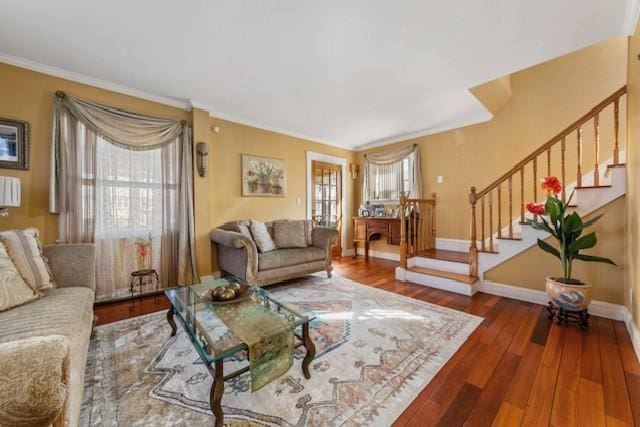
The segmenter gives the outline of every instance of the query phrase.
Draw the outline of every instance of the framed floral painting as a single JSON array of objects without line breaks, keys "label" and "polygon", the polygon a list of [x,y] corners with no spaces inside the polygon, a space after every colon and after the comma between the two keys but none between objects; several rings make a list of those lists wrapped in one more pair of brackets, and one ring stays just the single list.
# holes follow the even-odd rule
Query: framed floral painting
[{"label": "framed floral painting", "polygon": [[286,179],[285,160],[281,159],[242,154],[242,196],[286,197]]}]

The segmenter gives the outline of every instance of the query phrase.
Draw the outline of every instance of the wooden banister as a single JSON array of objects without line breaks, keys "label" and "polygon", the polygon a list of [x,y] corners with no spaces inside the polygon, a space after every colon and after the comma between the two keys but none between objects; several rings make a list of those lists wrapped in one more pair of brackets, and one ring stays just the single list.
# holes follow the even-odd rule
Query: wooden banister
[{"label": "wooden banister", "polygon": [[402,193],[399,202],[401,210],[400,219],[400,267],[407,269],[407,259],[418,255],[420,252],[435,248],[436,224],[436,193],[432,193],[431,198],[407,198],[406,193]]},{"label": "wooden banister", "polygon": [[[619,118],[620,100],[627,92],[627,87],[623,86],[592,108],[586,113],[551,138],[479,192],[472,186],[469,197],[471,211],[470,244],[470,274],[477,277],[477,251],[487,251],[494,252],[494,231],[499,239],[503,239],[502,224],[502,189],[504,183],[509,190],[508,207],[509,216],[508,223],[508,238],[513,240],[513,187],[514,176],[519,175],[520,189],[520,222],[525,223],[525,187],[529,188],[529,184],[525,182],[525,168],[530,165],[531,171],[532,187],[533,202],[537,202],[538,192],[538,172],[545,173],[549,177],[552,172],[552,149],[557,143],[560,147],[561,164],[560,169],[563,185],[565,185],[566,171],[566,159],[567,137],[576,133],[576,179],[578,188],[582,185],[584,145],[583,126],[593,120],[593,157],[594,161],[593,186],[600,186],[599,164],[601,159],[601,137],[600,128],[601,112],[607,107],[613,104],[613,119],[612,152],[613,164],[619,164],[620,158]],[[480,241],[478,245],[477,205],[479,201],[480,207]],[[538,171],[538,158],[542,156],[546,157],[546,169],[543,165]],[[494,206],[498,215],[497,222],[498,230],[493,229]],[[488,218],[485,218],[485,198],[488,199]],[[485,223],[488,223],[488,237],[485,239]],[[566,192],[563,187],[561,198],[566,201]],[[497,201],[493,196],[494,191],[497,195]]]},{"label": "wooden banister", "polygon": [[590,120],[597,114],[610,104],[625,94],[627,89],[625,85],[609,96],[603,101],[598,104],[587,113],[550,139],[544,144],[527,156],[508,171],[490,184],[485,188],[476,194],[479,198],[485,195],[499,184],[507,180],[510,176],[515,174],[526,165],[557,143],[563,138],[569,135],[578,129],[582,125]]}]

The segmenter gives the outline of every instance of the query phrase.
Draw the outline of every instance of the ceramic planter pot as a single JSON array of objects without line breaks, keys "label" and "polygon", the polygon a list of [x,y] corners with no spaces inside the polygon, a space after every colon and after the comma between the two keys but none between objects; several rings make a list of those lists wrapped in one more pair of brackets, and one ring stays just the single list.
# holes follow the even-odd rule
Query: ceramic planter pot
[{"label": "ceramic planter pot", "polygon": [[550,299],[557,307],[572,311],[581,311],[587,309],[592,299],[592,287],[588,284],[568,284],[557,281],[552,278],[546,278],[546,291]]}]

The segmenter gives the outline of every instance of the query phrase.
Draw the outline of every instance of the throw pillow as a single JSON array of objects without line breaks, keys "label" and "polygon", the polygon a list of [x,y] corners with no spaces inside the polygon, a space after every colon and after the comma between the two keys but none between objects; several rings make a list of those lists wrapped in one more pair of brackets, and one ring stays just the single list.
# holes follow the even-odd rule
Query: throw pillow
[{"label": "throw pillow", "polygon": [[268,231],[265,223],[260,221],[251,220],[250,227],[250,231],[253,238],[259,251],[263,253],[271,251],[276,249],[276,246],[271,236]]},{"label": "throw pillow", "polygon": [[278,248],[302,248],[307,247],[306,221],[302,220],[279,220],[274,222],[274,239],[275,243]]},{"label": "throw pillow", "polygon": [[50,335],[27,338],[9,342],[0,343],[0,425],[23,426],[29,425],[34,426],[50,425],[57,421],[64,408],[68,391],[69,369],[69,340],[65,336],[57,335]]},{"label": "throw pillow", "polygon": [[22,278],[19,273],[8,254],[4,245],[0,244],[0,312],[26,303],[36,299],[40,296],[30,288]]},{"label": "throw pillow", "polygon": [[52,277],[46,258],[43,256],[40,242],[38,238],[38,231],[33,228],[22,230],[16,230],[0,232],[0,240],[5,246],[9,255],[13,261],[17,269],[29,287],[36,292],[55,287]]},{"label": "throw pillow", "polygon": [[244,224],[239,224],[237,227],[239,233],[246,237],[250,239],[253,239],[250,231],[248,227]]}]

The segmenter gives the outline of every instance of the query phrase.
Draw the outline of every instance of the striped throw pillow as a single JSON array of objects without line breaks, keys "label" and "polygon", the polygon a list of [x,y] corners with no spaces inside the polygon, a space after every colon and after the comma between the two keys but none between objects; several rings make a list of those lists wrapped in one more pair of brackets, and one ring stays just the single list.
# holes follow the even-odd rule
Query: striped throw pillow
[{"label": "striped throw pillow", "polygon": [[30,288],[22,278],[12,261],[7,252],[4,245],[0,244],[0,312],[29,302],[38,298],[39,294]]},{"label": "striped throw pillow", "polygon": [[8,253],[20,274],[29,287],[37,292],[55,287],[53,280],[46,258],[43,256],[40,242],[38,238],[38,231],[33,228],[22,230],[16,230],[0,232],[0,242],[5,246]]}]

